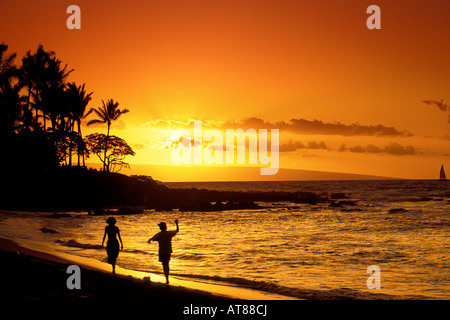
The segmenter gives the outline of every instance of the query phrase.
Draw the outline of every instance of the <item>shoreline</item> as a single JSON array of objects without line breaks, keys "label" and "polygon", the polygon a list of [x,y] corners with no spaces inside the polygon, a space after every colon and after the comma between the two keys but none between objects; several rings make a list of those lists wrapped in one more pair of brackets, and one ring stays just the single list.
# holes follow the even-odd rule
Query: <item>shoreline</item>
[{"label": "shoreline", "polygon": [[[178,277],[171,277],[170,285],[166,285],[164,276],[152,273],[130,270],[116,266],[116,275],[112,275],[110,265],[91,258],[79,257],[38,246],[21,239],[10,239],[2,237],[0,241],[0,251],[3,263],[6,267],[7,278],[11,280],[5,286],[7,292],[14,292],[15,299],[26,301],[82,301],[86,302],[126,300],[130,301],[150,299],[160,301],[193,300],[299,300],[293,298],[230,285],[216,284],[182,279]],[[74,264],[81,268],[81,290],[69,290],[66,285],[66,280],[71,275],[66,273],[67,267]],[[122,292],[115,297],[108,294],[106,299],[100,292]],[[151,281],[143,280],[144,277],[149,277]],[[41,282],[45,277],[45,283]],[[26,275],[26,279],[22,278]]]}]

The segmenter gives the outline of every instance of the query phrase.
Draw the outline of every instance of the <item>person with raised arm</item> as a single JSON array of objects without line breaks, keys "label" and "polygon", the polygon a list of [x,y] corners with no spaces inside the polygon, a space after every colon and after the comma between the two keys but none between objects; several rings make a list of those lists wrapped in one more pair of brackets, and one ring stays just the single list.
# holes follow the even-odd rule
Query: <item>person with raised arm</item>
[{"label": "person with raised arm", "polygon": [[166,284],[169,284],[169,262],[171,258],[172,250],[172,239],[179,231],[178,219],[175,219],[176,229],[175,231],[167,231],[167,226],[165,222],[158,223],[158,225],[161,231],[156,234],[148,240],[148,244],[152,241],[157,241],[159,244],[159,261],[162,263],[164,274],[166,278]]}]

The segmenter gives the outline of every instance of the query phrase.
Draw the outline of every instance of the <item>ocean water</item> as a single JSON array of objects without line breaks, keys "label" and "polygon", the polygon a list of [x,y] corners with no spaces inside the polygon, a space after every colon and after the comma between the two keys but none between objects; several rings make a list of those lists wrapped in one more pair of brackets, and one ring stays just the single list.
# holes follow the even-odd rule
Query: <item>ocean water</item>
[{"label": "ocean water", "polygon": [[[450,299],[450,182],[426,180],[392,180],[386,181],[327,181],[166,183],[168,187],[178,188],[191,187],[221,190],[247,191],[252,190],[271,190],[343,193],[356,205],[331,206],[327,203],[314,205],[289,203],[258,203],[265,207],[261,209],[208,212],[164,212],[148,211],[140,215],[116,216],[124,244],[124,250],[120,252],[117,265],[129,269],[161,273],[162,269],[158,259],[158,243],[147,244],[147,240],[159,230],[157,224],[162,221],[167,222],[169,230],[175,229],[174,219],[179,218],[181,231],[173,240],[173,253],[171,263],[171,274],[175,277],[188,277],[194,280],[221,282],[307,299]],[[101,246],[106,216],[88,216],[86,212],[70,212],[70,217],[56,219],[48,212],[4,212],[0,212],[0,236],[28,239],[60,251],[106,261],[106,251]],[[381,288],[369,290],[367,286],[367,268],[374,265],[380,268]]]}]

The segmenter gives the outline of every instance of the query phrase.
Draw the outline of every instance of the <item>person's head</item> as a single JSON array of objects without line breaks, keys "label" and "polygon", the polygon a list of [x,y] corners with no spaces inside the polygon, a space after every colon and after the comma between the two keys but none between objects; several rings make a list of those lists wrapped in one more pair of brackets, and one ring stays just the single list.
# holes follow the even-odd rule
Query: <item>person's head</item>
[{"label": "person's head", "polygon": [[162,222],[157,225],[160,227],[161,231],[163,231],[167,230],[167,226],[165,222]]},{"label": "person's head", "polygon": [[106,221],[107,224],[111,225],[115,225],[116,221],[116,219],[112,217],[109,217]]}]

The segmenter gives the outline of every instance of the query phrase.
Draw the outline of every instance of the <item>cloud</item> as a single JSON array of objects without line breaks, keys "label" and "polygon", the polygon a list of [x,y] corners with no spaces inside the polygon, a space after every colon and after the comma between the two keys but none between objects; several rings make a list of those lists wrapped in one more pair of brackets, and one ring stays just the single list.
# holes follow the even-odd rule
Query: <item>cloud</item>
[{"label": "cloud", "polygon": [[388,154],[397,155],[412,155],[416,154],[416,149],[412,146],[408,146],[404,147],[397,143],[393,142],[394,143],[391,143],[387,146],[384,147],[384,152]]},{"label": "cloud", "polygon": [[450,106],[449,106],[443,102],[442,98],[440,101],[434,100],[423,100],[422,102],[428,105],[433,105],[438,107],[440,111],[447,112],[449,113],[448,123],[450,123]]},{"label": "cloud", "polygon": [[[190,119],[186,121],[172,120],[156,119],[158,120],[147,121],[143,126],[148,128],[171,129],[186,129],[193,128],[195,121],[201,121],[194,119]],[[221,127],[224,121],[205,120],[201,120],[202,124],[202,127],[213,128],[217,128]]]},{"label": "cloud", "polygon": [[244,129],[251,128],[261,128],[285,130],[299,134],[339,135],[344,136],[411,136],[410,133],[400,131],[393,127],[387,127],[380,124],[376,125],[361,125],[357,123],[346,125],[339,122],[328,123],[318,120],[294,119],[272,123],[263,120],[258,118],[248,118],[239,122],[225,122],[223,125],[227,128],[239,127]]},{"label": "cloud", "polygon": [[193,148],[203,146],[204,142],[200,139],[191,137],[186,135],[183,135],[176,138],[171,138],[167,140],[165,145],[165,149],[175,148],[182,147],[184,148],[193,147]]},{"label": "cloud", "polygon": [[407,146],[405,147],[395,142],[391,142],[390,144],[381,148],[374,145],[368,145],[364,147],[359,145],[351,147],[348,147],[344,144],[341,145],[338,150],[340,152],[368,153],[371,154],[381,154],[400,155],[398,156],[407,155],[415,155],[417,152],[414,146]]},{"label": "cloud", "polygon": [[349,125],[346,125],[339,122],[325,123],[323,121],[315,120],[311,121],[303,119],[292,119],[288,122],[284,122],[280,123],[283,129],[295,132],[301,134],[315,134],[330,135],[353,136],[404,136],[409,135],[408,133],[399,131],[393,127],[386,127],[380,124],[373,126],[361,125],[357,123]]},{"label": "cloud", "polygon": [[[387,127],[381,124],[375,125],[363,125],[356,123],[348,125],[339,122],[327,123],[319,120],[293,119],[288,121],[270,122],[254,117],[238,121],[219,121],[207,120],[202,121],[203,127],[222,129],[241,129],[246,130],[251,128],[256,130],[261,129],[277,129],[291,132],[299,134],[337,135],[344,136],[391,136],[393,137],[412,136],[412,134],[406,131],[400,131],[393,127]],[[150,126],[162,128],[192,128],[195,120],[191,119],[185,122],[172,120],[159,120],[149,122],[144,126]]]},{"label": "cloud", "polygon": [[284,143],[280,144],[279,148],[279,152],[292,152],[301,149],[313,149],[317,150],[321,149],[325,150],[329,150],[329,149],[323,141],[318,142],[314,141],[309,141],[306,145],[300,141],[296,141],[290,140],[286,143]]},{"label": "cloud", "polygon": [[131,145],[134,150],[141,150],[145,149],[149,147],[149,145],[141,143],[136,143]]},{"label": "cloud", "polygon": [[144,124],[144,127],[152,127],[166,129],[171,129],[175,127],[186,127],[190,125],[191,121],[184,122],[175,120],[170,120],[156,119],[158,120],[149,121]]},{"label": "cloud", "polygon": [[431,100],[423,100],[422,102],[429,105],[434,105],[438,107],[441,111],[447,111],[448,109],[448,107],[445,103],[444,105],[442,98],[441,101]]}]

